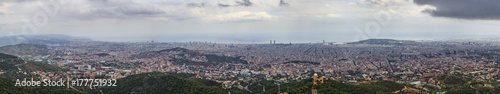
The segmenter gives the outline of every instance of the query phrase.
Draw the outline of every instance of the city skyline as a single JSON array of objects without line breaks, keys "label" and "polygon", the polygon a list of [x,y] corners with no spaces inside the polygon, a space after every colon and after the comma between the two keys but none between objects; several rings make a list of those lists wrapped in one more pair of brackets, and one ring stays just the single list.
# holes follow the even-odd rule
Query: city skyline
[{"label": "city skyline", "polygon": [[76,0],[68,1],[12,0],[0,1],[0,34],[4,36],[24,34],[62,34],[105,41],[134,42],[146,41],[173,42],[203,41],[218,42],[251,43],[267,43],[271,40],[276,40],[282,43],[300,43],[319,42],[323,40],[330,42],[349,42],[371,38],[382,38],[412,40],[424,40],[446,38],[494,38],[500,34],[494,30],[499,30],[500,20],[500,13],[496,10],[500,9],[498,1],[478,0],[473,2],[466,0],[456,0],[452,1],[444,0],[360,0],[356,1],[346,0],[320,0],[312,2],[305,0],[193,0],[186,1],[166,0]]}]

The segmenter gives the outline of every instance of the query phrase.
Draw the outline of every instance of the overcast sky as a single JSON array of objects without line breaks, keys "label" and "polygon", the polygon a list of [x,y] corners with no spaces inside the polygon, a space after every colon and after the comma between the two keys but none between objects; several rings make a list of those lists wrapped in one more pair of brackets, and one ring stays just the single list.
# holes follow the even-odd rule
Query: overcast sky
[{"label": "overcast sky", "polygon": [[323,41],[344,42],[370,38],[383,38],[421,40],[448,38],[486,37],[500,37],[500,0],[494,0],[57,0],[0,0],[0,36],[27,34],[64,34],[73,36],[86,37],[96,40],[117,41],[147,41],[151,40],[169,42],[203,41],[220,42],[255,43],[268,43],[271,39],[280,42],[316,42]]}]

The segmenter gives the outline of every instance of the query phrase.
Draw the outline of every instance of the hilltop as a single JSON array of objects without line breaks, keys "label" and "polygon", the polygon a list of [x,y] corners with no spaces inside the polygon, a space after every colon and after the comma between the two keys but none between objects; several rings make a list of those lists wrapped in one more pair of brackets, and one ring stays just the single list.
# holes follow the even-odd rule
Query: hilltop
[{"label": "hilltop", "polygon": [[407,40],[402,40],[386,39],[366,39],[368,40],[363,40],[355,42],[347,43],[350,44],[371,44],[386,45],[413,45],[422,44],[419,42]]},{"label": "hilltop", "polygon": [[0,47],[0,53],[5,53],[13,55],[21,56],[28,55],[48,55],[48,51],[49,51],[48,47],[46,45],[38,44],[30,44],[20,43],[22,44],[11,45]]},{"label": "hilltop", "polygon": [[158,51],[153,51],[145,52],[135,55],[134,55],[129,58],[139,58],[143,59],[161,57],[169,57],[173,59],[169,61],[171,61],[175,64],[182,65],[184,64],[189,65],[200,65],[204,66],[215,65],[226,63],[248,64],[248,61],[241,59],[243,57],[239,56],[227,56],[211,54],[204,53],[183,48],[177,47],[176,48],[166,49]]}]

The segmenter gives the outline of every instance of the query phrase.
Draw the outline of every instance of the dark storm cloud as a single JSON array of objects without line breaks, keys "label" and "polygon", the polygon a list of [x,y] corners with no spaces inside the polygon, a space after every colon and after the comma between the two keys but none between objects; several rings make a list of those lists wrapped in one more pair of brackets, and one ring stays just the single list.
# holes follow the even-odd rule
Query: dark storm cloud
[{"label": "dark storm cloud", "polygon": [[283,6],[289,6],[289,4],[283,0],[280,0],[280,4],[278,5]]},{"label": "dark storm cloud", "polygon": [[248,6],[246,7],[251,6],[254,5],[252,4],[254,3],[249,0],[243,0],[241,1],[237,1],[236,4],[240,6]]},{"label": "dark storm cloud", "polygon": [[436,7],[435,11],[430,9],[424,11],[436,17],[445,17],[463,19],[471,19],[476,20],[474,19],[485,20],[500,20],[500,0],[414,0],[414,3],[418,5],[428,5]]}]

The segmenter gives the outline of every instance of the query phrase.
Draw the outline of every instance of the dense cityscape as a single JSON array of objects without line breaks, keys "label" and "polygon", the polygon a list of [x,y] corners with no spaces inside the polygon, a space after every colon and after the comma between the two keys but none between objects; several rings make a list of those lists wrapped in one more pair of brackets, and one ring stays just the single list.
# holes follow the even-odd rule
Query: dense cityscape
[{"label": "dense cityscape", "polygon": [[358,42],[344,43],[321,42],[315,43],[281,43],[271,42],[267,44],[224,44],[205,42],[159,43],[153,41],[132,43],[128,42],[108,42],[85,40],[80,40],[63,43],[52,43],[47,45],[33,44],[21,44],[2,47],[1,52],[14,54],[26,60],[42,62],[56,66],[69,71],[63,72],[51,72],[37,71],[26,74],[36,75],[41,79],[80,78],[107,78],[118,79],[137,74],[153,72],[167,72],[196,74],[196,78],[206,79],[222,83],[224,88],[235,88],[246,89],[240,82],[250,82],[262,80],[270,80],[282,83],[294,82],[309,78],[314,74],[318,74],[327,79],[348,83],[371,82],[376,82],[381,80],[392,81],[403,84],[408,84],[420,90],[428,91],[429,89],[422,86],[431,86],[437,88],[448,87],[442,82],[436,81],[432,77],[449,74],[458,75],[484,82],[499,82],[498,56],[500,55],[499,42],[460,42],[438,41],[424,41],[420,42],[383,39],[370,39]]}]

